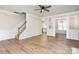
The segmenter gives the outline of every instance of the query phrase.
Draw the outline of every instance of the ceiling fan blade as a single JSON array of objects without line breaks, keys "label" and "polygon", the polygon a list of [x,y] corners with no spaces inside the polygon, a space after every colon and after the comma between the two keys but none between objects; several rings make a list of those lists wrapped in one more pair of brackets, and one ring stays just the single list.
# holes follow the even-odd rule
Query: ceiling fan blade
[{"label": "ceiling fan blade", "polygon": [[37,10],[42,10],[40,9],[34,9]]},{"label": "ceiling fan blade", "polygon": [[46,6],[46,8],[50,8],[52,6]]},{"label": "ceiling fan blade", "polygon": [[37,5],[41,8],[43,6],[39,5]]},{"label": "ceiling fan blade", "polygon": [[48,12],[50,11],[45,8],[44,10]]}]

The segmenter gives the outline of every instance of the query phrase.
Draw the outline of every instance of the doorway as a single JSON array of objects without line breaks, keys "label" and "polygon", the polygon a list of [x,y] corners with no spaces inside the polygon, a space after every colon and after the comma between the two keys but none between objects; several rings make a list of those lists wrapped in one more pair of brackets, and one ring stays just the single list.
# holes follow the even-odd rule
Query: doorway
[{"label": "doorway", "polygon": [[66,38],[67,26],[67,19],[65,18],[58,18],[60,19],[56,19],[56,37],[60,38],[61,41],[61,38]]},{"label": "doorway", "polygon": [[61,34],[66,34],[67,28],[67,23],[66,19],[57,19],[56,26],[56,33]]},{"label": "doorway", "polygon": [[45,22],[46,21],[42,21],[42,33],[45,33],[46,35],[47,31],[47,26]]}]

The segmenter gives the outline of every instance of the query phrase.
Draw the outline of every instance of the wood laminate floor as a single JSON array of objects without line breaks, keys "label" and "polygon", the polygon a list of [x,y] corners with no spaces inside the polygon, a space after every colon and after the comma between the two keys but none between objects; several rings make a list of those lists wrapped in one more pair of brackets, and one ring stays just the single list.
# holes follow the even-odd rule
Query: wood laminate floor
[{"label": "wood laminate floor", "polygon": [[19,41],[15,39],[5,40],[0,42],[0,53],[3,54],[72,54],[72,48],[79,48],[79,41],[66,39],[65,35],[61,34],[57,34],[57,36],[55,37],[47,37],[46,34],[45,34],[38,36],[26,39],[21,40]]}]

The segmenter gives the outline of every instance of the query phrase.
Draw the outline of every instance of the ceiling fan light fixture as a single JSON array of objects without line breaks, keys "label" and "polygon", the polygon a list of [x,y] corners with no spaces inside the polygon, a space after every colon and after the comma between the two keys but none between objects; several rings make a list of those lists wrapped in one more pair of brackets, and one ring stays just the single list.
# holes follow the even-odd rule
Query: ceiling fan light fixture
[{"label": "ceiling fan light fixture", "polygon": [[42,13],[44,10],[45,9],[42,9]]},{"label": "ceiling fan light fixture", "polygon": [[41,5],[37,5],[41,8],[36,10],[40,10],[40,14],[41,13],[45,11],[49,12],[50,10],[47,9],[51,7],[49,4],[49,6]]}]

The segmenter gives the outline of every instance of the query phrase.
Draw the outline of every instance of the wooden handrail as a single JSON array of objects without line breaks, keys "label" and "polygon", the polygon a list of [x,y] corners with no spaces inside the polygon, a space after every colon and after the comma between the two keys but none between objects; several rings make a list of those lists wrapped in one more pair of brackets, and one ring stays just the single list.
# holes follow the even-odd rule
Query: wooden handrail
[{"label": "wooden handrail", "polygon": [[26,23],[26,20],[19,28],[18,26],[18,30],[22,28]]},{"label": "wooden handrail", "polygon": [[26,21],[19,27],[18,28],[18,35],[17,33],[18,37],[18,39],[19,41],[19,37],[22,32],[19,30],[25,25],[26,27]]},{"label": "wooden handrail", "polygon": [[19,28],[18,26],[17,32],[19,33],[17,33],[15,38],[19,40],[19,37],[21,34],[26,28],[26,13],[20,13],[24,15],[25,15],[25,21]]}]

